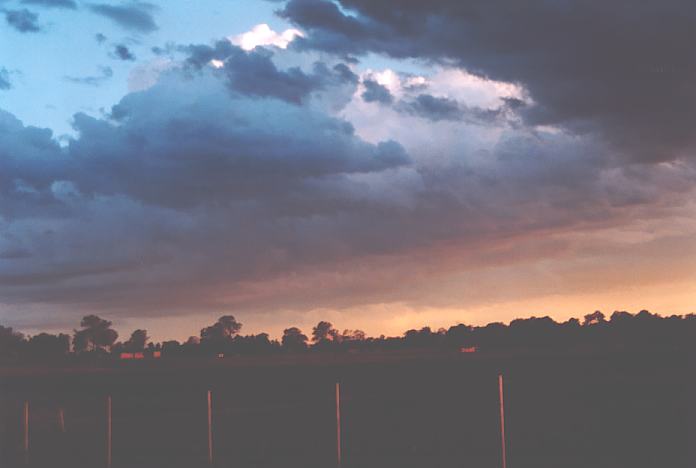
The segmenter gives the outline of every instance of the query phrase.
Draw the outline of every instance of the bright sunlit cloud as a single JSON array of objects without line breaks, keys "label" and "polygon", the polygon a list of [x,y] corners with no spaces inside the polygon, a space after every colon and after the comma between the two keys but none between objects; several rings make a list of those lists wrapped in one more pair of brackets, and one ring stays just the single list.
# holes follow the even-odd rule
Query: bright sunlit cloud
[{"label": "bright sunlit cloud", "polygon": [[288,44],[293,41],[296,37],[303,37],[303,32],[293,28],[287,29],[281,33],[272,30],[268,24],[262,23],[253,27],[250,31],[229,37],[230,41],[234,44],[239,46],[245,50],[251,50],[258,46],[274,46],[283,49],[287,48]]}]

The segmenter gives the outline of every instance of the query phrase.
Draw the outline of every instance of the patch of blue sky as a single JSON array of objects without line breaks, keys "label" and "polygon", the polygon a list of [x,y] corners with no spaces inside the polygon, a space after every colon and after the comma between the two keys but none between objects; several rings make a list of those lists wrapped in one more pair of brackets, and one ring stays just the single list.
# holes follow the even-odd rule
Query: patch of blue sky
[{"label": "patch of blue sky", "polygon": [[[207,0],[203,2],[191,0],[169,0],[155,3],[156,8],[152,13],[158,29],[148,34],[136,33],[125,29],[105,17],[93,13],[83,2],[77,10],[31,8],[39,14],[40,33],[21,33],[9,27],[0,27],[0,65],[13,72],[11,89],[0,92],[0,107],[14,114],[28,125],[51,128],[57,136],[74,134],[71,124],[72,117],[77,111],[97,115],[103,110],[107,110],[128,93],[128,78],[132,68],[155,59],[151,48],[168,44],[209,43],[221,38],[247,31],[259,23],[268,23],[273,29],[283,30],[291,26],[274,14],[277,4],[264,1]],[[65,76],[76,77],[98,76],[103,67],[110,67],[113,72],[112,76],[100,82],[99,86],[80,84],[66,80]],[[124,44],[136,55],[137,61],[122,61],[113,56],[114,44]],[[18,2],[5,2],[5,8],[23,8]],[[99,33],[107,37],[101,44],[94,38]]]}]

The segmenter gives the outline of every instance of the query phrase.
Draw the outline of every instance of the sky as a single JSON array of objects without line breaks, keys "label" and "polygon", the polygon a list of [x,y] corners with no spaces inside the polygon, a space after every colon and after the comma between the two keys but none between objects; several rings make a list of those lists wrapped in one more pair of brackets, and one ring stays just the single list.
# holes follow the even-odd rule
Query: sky
[{"label": "sky", "polygon": [[372,335],[397,335],[410,328],[479,324],[547,314],[559,321],[600,310],[648,310],[665,315],[696,313],[696,46],[696,5],[684,0],[590,2],[568,1],[225,0],[140,2],[61,0],[0,0],[0,323],[27,333],[72,330],[87,313],[109,318],[124,337],[136,328],[147,328],[153,339],[186,338],[223,315],[234,314],[248,333],[266,331],[276,337],[292,325],[308,330],[321,319],[342,329],[361,329]]}]

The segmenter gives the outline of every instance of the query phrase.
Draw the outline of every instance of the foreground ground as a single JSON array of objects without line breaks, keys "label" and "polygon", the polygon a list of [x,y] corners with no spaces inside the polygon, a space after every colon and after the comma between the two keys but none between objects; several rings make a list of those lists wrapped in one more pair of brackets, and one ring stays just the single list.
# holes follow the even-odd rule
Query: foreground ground
[{"label": "foreground ground", "polygon": [[[694,460],[690,447],[694,440],[694,364],[689,356],[673,353],[555,356],[473,356],[413,353],[406,355],[321,356],[100,364],[66,368],[59,366],[12,366],[0,370],[0,466],[94,468],[107,466],[106,398],[112,397],[112,466],[128,468],[153,467],[192,468],[208,466],[207,391],[212,390],[214,465],[222,467],[336,467],[335,382],[341,382],[343,467],[370,468],[501,467],[498,374],[504,374],[508,467],[607,467],[692,467]],[[25,400],[30,404],[29,454],[23,454],[22,411]],[[64,433],[58,416],[63,409]]]}]

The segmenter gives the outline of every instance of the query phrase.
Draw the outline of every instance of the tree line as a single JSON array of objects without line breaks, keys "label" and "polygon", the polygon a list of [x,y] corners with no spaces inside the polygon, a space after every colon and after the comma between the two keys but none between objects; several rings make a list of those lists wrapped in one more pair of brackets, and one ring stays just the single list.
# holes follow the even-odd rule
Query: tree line
[{"label": "tree line", "polygon": [[0,326],[0,358],[35,359],[51,359],[71,357],[119,356],[123,353],[158,353],[164,357],[235,355],[269,355],[279,353],[380,351],[411,349],[458,350],[462,348],[484,352],[538,350],[544,351],[605,349],[610,350],[623,349],[627,350],[682,349],[692,346],[696,337],[696,314],[674,315],[665,317],[643,310],[636,314],[618,310],[607,317],[600,311],[585,315],[581,321],[575,318],[560,323],[547,316],[513,320],[508,325],[498,322],[482,326],[456,325],[446,329],[433,330],[429,327],[407,330],[403,335],[395,337],[367,337],[362,330],[338,330],[330,322],[320,321],[307,336],[299,327],[286,328],[280,340],[273,339],[266,333],[241,335],[242,324],[232,315],[225,315],[184,342],[171,340],[153,343],[144,329],[135,329],[126,341],[118,341],[118,335],[111,322],[94,315],[85,316],[71,335],[42,333],[27,337],[9,327]]}]

